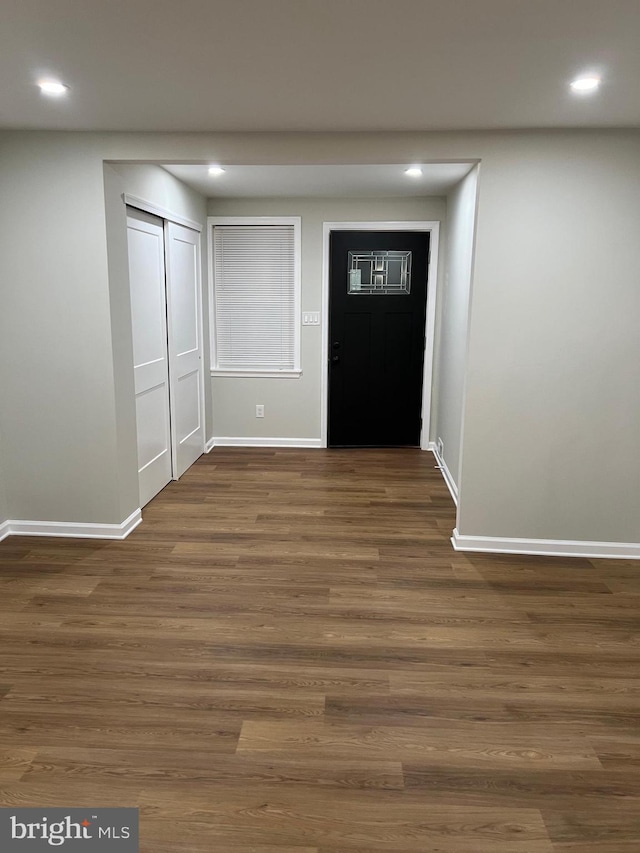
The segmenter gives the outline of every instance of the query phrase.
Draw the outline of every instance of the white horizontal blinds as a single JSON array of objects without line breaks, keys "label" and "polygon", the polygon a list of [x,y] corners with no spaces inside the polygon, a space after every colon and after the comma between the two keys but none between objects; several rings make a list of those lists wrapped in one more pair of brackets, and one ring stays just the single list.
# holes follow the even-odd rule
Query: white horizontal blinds
[{"label": "white horizontal blinds", "polygon": [[295,253],[293,225],[269,226],[231,226],[223,225],[214,227],[215,311],[215,324],[217,367],[223,369],[295,369]]}]

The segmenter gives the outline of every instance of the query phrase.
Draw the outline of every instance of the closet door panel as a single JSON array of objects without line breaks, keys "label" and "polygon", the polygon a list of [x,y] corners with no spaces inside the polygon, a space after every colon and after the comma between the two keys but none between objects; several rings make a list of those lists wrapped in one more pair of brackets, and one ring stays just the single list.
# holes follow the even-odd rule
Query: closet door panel
[{"label": "closet door panel", "polygon": [[129,267],[132,320],[139,484],[141,508],[145,505],[172,479],[172,462],[168,356],[167,345],[164,234],[163,221],[129,208],[127,219]]},{"label": "closet door panel", "polygon": [[202,356],[201,318],[200,233],[174,223],[168,223],[166,247],[169,355],[173,433],[173,445],[176,477],[181,476],[204,451],[203,361]]}]

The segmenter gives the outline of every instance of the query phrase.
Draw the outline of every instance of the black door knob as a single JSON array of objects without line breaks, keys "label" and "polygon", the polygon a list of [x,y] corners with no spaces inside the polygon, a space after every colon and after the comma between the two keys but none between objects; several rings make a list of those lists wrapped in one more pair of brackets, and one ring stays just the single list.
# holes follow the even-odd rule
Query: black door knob
[{"label": "black door knob", "polygon": [[332,344],[333,349],[339,349],[340,347],[340,342],[338,341],[334,341]]},{"label": "black door knob", "polygon": [[338,363],[340,360],[340,356],[338,355],[333,355],[331,360],[332,360],[333,363]]}]

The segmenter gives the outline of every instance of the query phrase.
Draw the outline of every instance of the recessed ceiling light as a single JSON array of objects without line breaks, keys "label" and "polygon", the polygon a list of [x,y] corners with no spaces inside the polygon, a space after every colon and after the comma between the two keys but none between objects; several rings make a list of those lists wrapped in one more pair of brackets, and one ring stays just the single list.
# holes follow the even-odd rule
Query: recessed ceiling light
[{"label": "recessed ceiling light", "polygon": [[422,173],[422,168],[415,166],[406,169],[405,172],[406,175],[412,177],[418,177],[422,176],[423,172]]},{"label": "recessed ceiling light", "polygon": [[572,81],[570,85],[572,90],[576,92],[592,92],[598,89],[601,81],[599,77],[594,75],[589,75],[587,76],[579,77]]},{"label": "recessed ceiling light", "polygon": [[218,176],[224,173],[225,169],[219,166],[210,166],[208,170],[208,174],[211,176]]},{"label": "recessed ceiling light", "polygon": [[38,85],[42,93],[51,96],[60,96],[66,94],[70,87],[58,81],[52,80],[43,80],[38,83]]}]

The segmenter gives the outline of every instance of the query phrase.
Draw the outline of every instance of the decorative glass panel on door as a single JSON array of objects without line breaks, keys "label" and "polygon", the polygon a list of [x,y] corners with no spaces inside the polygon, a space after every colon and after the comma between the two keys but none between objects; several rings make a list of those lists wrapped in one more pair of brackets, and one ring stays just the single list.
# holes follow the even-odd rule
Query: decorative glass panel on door
[{"label": "decorative glass panel on door", "polygon": [[411,285],[411,251],[398,251],[377,250],[373,251],[348,251],[348,294],[367,294],[394,295],[409,294]]}]

